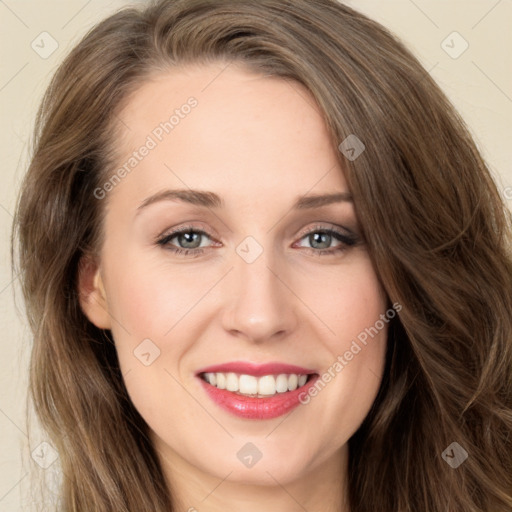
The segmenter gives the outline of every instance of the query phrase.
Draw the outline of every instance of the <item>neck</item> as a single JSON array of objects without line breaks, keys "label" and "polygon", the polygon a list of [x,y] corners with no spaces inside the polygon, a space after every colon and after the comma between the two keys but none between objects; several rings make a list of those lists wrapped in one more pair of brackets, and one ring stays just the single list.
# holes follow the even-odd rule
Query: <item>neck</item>
[{"label": "neck", "polygon": [[177,510],[187,512],[224,512],[228,510],[244,510],[244,512],[296,512],[300,511],[317,512],[349,512],[347,491],[348,444],[327,459],[309,470],[297,475],[296,479],[289,481],[280,481],[279,475],[273,474],[270,466],[263,471],[265,481],[249,482],[235,477],[235,465],[232,471],[227,470],[225,475],[215,476],[192,465],[174,452],[161,453],[162,464],[169,487],[172,491],[173,502]]}]

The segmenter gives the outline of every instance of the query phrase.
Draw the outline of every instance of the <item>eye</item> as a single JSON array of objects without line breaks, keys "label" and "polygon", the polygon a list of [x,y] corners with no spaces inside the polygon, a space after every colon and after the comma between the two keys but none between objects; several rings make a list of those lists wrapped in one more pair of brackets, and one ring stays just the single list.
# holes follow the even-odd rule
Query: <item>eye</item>
[{"label": "eye", "polygon": [[[310,245],[309,247],[299,246],[305,248],[315,255],[329,255],[346,250],[346,249],[355,245],[359,242],[359,237],[350,231],[345,233],[338,229],[328,228],[321,226],[317,226],[301,236],[301,240],[306,240]],[[333,243],[338,244],[333,247]]]},{"label": "eye", "polygon": [[[203,246],[201,243],[204,238],[212,238],[207,232],[198,229],[191,226],[188,226],[174,231],[163,236],[157,240],[157,244],[177,254],[189,255],[187,254],[199,255],[204,252]],[[170,242],[175,239],[178,246],[174,243]]]},{"label": "eye", "polygon": [[[344,232],[340,229],[328,228],[324,226],[315,226],[314,228],[302,234],[299,240],[305,240],[310,244],[309,248],[301,244],[293,246],[305,249],[309,252],[315,255],[329,255],[343,251],[357,244],[360,240],[358,235],[348,231]],[[189,255],[196,256],[203,254],[210,245],[201,243],[206,239],[212,239],[211,235],[205,231],[191,226],[186,226],[164,235],[157,240],[157,244],[176,254],[185,256]],[[337,245],[332,246],[333,242]]]}]

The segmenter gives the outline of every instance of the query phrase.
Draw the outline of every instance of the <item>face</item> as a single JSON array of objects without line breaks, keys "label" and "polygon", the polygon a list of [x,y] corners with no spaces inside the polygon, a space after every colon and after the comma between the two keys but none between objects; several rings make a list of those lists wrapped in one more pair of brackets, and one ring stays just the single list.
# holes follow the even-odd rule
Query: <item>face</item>
[{"label": "face", "polygon": [[105,201],[104,238],[96,267],[81,281],[85,298],[81,304],[92,323],[112,331],[125,383],[133,403],[149,426],[153,442],[169,470],[188,467],[214,478],[249,483],[285,483],[295,481],[332,462],[333,468],[347,454],[347,441],[365,418],[377,394],[383,372],[387,330],[386,299],[364,244],[336,148],[332,147],[321,113],[309,92],[298,83],[248,73],[239,67],[186,67],[148,81],[135,92],[119,114],[125,135],[118,141],[118,178],[109,180],[94,200]]}]

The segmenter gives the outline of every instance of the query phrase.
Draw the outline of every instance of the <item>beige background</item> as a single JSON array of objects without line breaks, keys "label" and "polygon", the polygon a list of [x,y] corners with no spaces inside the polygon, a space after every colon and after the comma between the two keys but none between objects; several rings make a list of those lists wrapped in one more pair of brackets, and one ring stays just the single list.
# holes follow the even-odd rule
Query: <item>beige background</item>
[{"label": "beige background", "polygon": [[[30,336],[23,313],[16,276],[12,279],[9,255],[9,239],[13,210],[21,176],[26,168],[30,135],[36,109],[49,78],[72,45],[97,21],[127,3],[121,0],[70,0],[66,1],[0,0],[0,93],[1,125],[0,152],[2,163],[0,175],[0,316],[2,336],[0,342],[0,435],[2,442],[0,461],[0,510],[14,512],[29,509],[31,499],[29,493],[32,474],[49,475],[59,464],[52,464],[45,470],[38,464],[47,465],[53,460],[52,448],[45,444],[45,435],[34,428],[29,442],[25,417],[25,403]],[[444,90],[465,118],[492,170],[508,203],[512,205],[511,133],[512,123],[512,34],[509,28],[512,21],[512,2],[508,0],[347,0],[347,4],[366,13],[389,28],[405,41]],[[53,41],[42,32],[48,32],[59,46],[48,56]],[[465,52],[453,59],[466,44],[470,45]],[[33,40],[39,54],[31,47]],[[15,307],[14,291],[17,295]]]}]

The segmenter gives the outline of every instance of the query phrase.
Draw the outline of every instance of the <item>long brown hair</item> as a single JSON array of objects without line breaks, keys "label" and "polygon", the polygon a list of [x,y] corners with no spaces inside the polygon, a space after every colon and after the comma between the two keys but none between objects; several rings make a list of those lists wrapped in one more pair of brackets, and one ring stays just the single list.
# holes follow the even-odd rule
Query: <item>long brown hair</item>
[{"label": "long brown hair", "polygon": [[[252,72],[299,81],[309,89],[320,106],[335,147],[354,134],[366,147],[357,159],[339,155],[374,265],[391,303],[399,302],[403,309],[391,323],[385,374],[377,399],[363,424],[349,441],[349,493],[351,512],[511,511],[512,505],[512,274],[510,218],[491,176],[464,124],[437,85],[406,48],[382,26],[334,0],[161,0],[141,9],[123,9],[94,27],[60,65],[45,95],[37,117],[32,160],[20,194],[13,235],[28,317],[34,336],[29,389],[39,417],[59,452],[64,477],[61,491],[63,511],[131,512],[172,510],[172,489],[167,488],[159,460],[148,438],[148,427],[130,402],[120,372],[111,334],[90,324],[80,308],[76,283],[81,257],[99,250],[105,202],[95,199],[94,191],[114,173],[116,133],[112,126],[123,102],[154,72],[171,71],[179,64],[219,61],[243,63]],[[457,469],[446,460],[462,447],[469,456]]]}]

